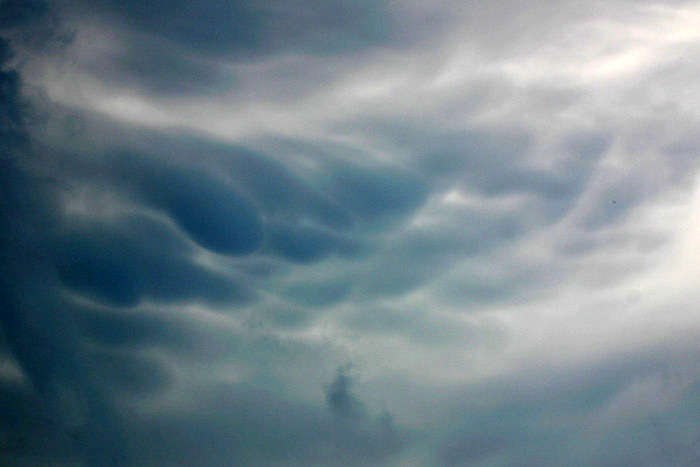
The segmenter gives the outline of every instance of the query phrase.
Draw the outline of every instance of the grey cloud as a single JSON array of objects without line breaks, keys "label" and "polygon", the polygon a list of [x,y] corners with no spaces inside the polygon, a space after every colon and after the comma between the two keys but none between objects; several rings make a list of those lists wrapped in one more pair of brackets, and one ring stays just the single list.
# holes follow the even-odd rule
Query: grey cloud
[{"label": "grey cloud", "polygon": [[[42,199],[37,208],[50,208],[54,224],[44,227],[38,241],[46,250],[39,268],[57,272],[21,292],[39,288],[46,299],[42,304],[19,303],[19,311],[50,309],[54,319],[40,318],[41,345],[35,351],[53,355],[56,360],[28,362],[38,354],[30,352],[20,359],[23,368],[43,386],[38,398],[49,400],[59,424],[67,426],[56,442],[61,447],[31,454],[49,462],[77,460],[114,463],[173,462],[204,456],[211,460],[252,462],[274,464],[296,459],[321,465],[339,459],[347,465],[386,461],[403,449],[408,439],[388,419],[360,418],[355,424],[337,424],[331,412],[314,407],[268,399],[262,393],[233,390],[232,394],[189,408],[176,405],[151,418],[130,405],[163,394],[177,381],[167,362],[176,357],[181,363],[209,357],[228,359],[260,375],[261,383],[271,384],[269,373],[283,371],[285,361],[294,362],[306,355],[316,357],[318,350],[305,350],[270,336],[263,340],[209,329],[177,317],[177,306],[191,301],[247,308],[247,289],[230,277],[196,264],[194,255],[204,250],[242,261],[268,255],[282,262],[305,263],[333,253],[341,258],[362,254],[365,227],[404,215],[421,202],[408,182],[407,202],[398,181],[383,191],[382,182],[393,175],[368,169],[353,173],[348,182],[350,187],[373,187],[378,194],[377,207],[368,199],[354,200],[343,223],[326,216],[323,210],[352,196],[347,187],[335,193],[330,185],[322,197],[317,191],[320,181],[306,182],[276,162],[256,164],[256,154],[241,156],[241,173],[259,171],[258,180],[234,172],[218,176],[175,158],[167,162],[167,146],[156,156],[134,151],[110,151],[78,155],[54,154],[66,162],[58,167],[63,191],[50,197],[57,202],[86,186],[117,197],[126,209],[122,214],[101,216],[93,212],[70,214]],[[269,174],[282,180],[292,196],[302,200],[290,216],[275,206],[275,198],[261,182]],[[25,436],[36,441],[48,436],[29,418]],[[172,316],[138,307],[144,301],[173,307]],[[278,331],[284,319],[255,311],[257,304],[251,310]],[[79,303],[59,295],[66,290],[98,303]],[[145,446],[128,433],[138,433],[160,441]],[[28,459],[15,448],[2,455],[10,461]],[[217,151],[204,151],[208,147],[195,144],[194,149],[217,162]],[[356,399],[336,382],[339,401]],[[174,442],[183,449],[174,457],[163,449]],[[155,348],[167,356],[160,361],[147,352]],[[225,156],[244,153],[242,149],[225,147]],[[25,330],[5,328],[26,340]],[[303,224],[309,217],[318,219],[315,228]],[[223,405],[232,410],[210,410]],[[116,406],[127,419],[116,416]],[[21,241],[33,246],[33,240],[25,238]],[[53,336],[60,328],[63,338]]]},{"label": "grey cloud", "polygon": [[644,156],[645,161],[640,163],[635,167],[622,172],[611,169],[597,175],[595,191],[590,202],[578,220],[584,228],[594,231],[605,228],[624,219],[629,214],[649,200],[658,197],[661,193],[687,189],[698,166],[695,155],[698,146],[694,138],[685,136],[672,141],[646,142],[649,147],[638,147],[639,141],[631,143],[636,151],[652,153],[654,157]]},{"label": "grey cloud", "polygon": [[278,224],[268,225],[267,233],[268,241],[272,251],[291,261],[305,263],[316,261],[333,252],[343,256],[355,256],[363,251],[362,244],[332,233],[325,232],[321,230],[300,226],[286,226]]},{"label": "grey cloud", "polygon": [[102,349],[93,352],[90,356],[93,366],[94,376],[110,391],[119,394],[129,394],[138,397],[164,391],[172,381],[172,377],[166,366],[154,359],[146,357],[137,353],[131,353],[124,351]]},{"label": "grey cloud", "polygon": [[450,224],[446,222],[412,228],[389,238],[387,247],[375,255],[376,260],[361,282],[363,291],[371,296],[378,295],[399,295],[410,291],[427,281],[435,281],[450,270],[458,258],[467,258],[485,254],[495,248],[503,247],[525,231],[523,222],[511,216],[493,215],[464,211],[456,222]]},{"label": "grey cloud", "polygon": [[247,323],[254,328],[258,327],[263,328],[267,326],[274,329],[302,329],[306,328],[316,315],[313,312],[296,304],[292,304],[284,302],[273,302],[275,303],[263,304],[249,313]]},{"label": "grey cloud", "polygon": [[[166,138],[150,135],[146,138],[132,132],[131,137],[148,152],[105,149],[105,154],[81,156],[85,160],[64,175],[78,187],[82,184],[93,185],[98,180],[117,194],[130,200],[165,212],[198,244],[215,252],[235,256],[248,255],[256,251],[269,253],[300,263],[316,261],[332,253],[341,257],[359,257],[372,249],[371,242],[367,236],[399,222],[423,203],[429,190],[426,183],[408,171],[389,166],[361,167],[335,160],[324,163],[315,173],[297,174],[269,156],[243,147],[191,138]],[[190,159],[193,154],[198,154],[213,170],[204,171]],[[166,159],[173,153],[183,158],[180,166]],[[153,137],[158,144],[144,142]],[[213,174],[217,167],[221,169],[217,175]]]},{"label": "grey cloud", "polygon": [[[328,196],[327,192],[317,190],[300,176],[293,172],[281,162],[261,154],[240,148],[234,148],[223,145],[215,149],[222,155],[223,163],[236,183],[254,198],[268,215],[284,220],[296,221],[304,217],[310,217],[320,224],[333,228],[341,229],[352,224],[352,218],[344,206]],[[200,146],[207,143],[201,141],[193,141],[194,144]]]},{"label": "grey cloud", "polygon": [[[700,427],[682,407],[696,404],[695,388],[698,374],[689,373],[687,386],[676,385],[673,378],[665,369],[685,367],[693,359],[694,351],[678,348],[663,354],[642,353],[583,367],[570,367],[533,374],[523,374],[507,382],[501,381],[470,388],[457,398],[453,393],[446,397],[452,401],[447,418],[454,420],[439,430],[441,439],[436,442],[436,461],[446,465],[462,465],[466,463],[505,464],[516,462],[528,465],[560,465],[573,454],[583,466],[609,462],[615,465],[657,465],[693,459],[693,443],[686,441],[678,443],[678,453],[669,458],[662,450],[671,446],[659,446],[659,434],[653,426],[663,420],[665,436],[673,425],[686,423],[691,435],[688,440],[700,434]],[[610,410],[616,400],[631,389],[635,392],[634,405],[629,413],[621,415]],[[661,391],[644,396],[632,388],[651,379],[660,383]],[[691,465],[683,462],[676,465]]]},{"label": "grey cloud", "polygon": [[[250,86],[249,102],[268,98],[266,86],[290,85],[273,91],[271,99],[306,89],[316,98],[295,110],[313,137],[261,134],[235,145],[174,127],[155,130],[113,122],[88,111],[69,110],[85,121],[76,133],[64,133],[53,114],[47,127],[28,123],[20,73],[8,66],[14,49],[20,66],[28,53],[6,37],[0,39],[0,366],[0,463],[118,465],[168,464],[319,465],[539,465],[584,464],[647,465],[696,463],[697,375],[665,375],[697,360],[697,351],[661,350],[669,339],[635,335],[636,316],[626,329],[636,336],[596,334],[588,342],[566,293],[589,294],[596,305],[617,291],[580,278],[585,275],[619,285],[636,263],[626,257],[619,267],[583,268],[577,262],[624,244],[645,253],[649,232],[630,235],[613,230],[633,211],[673,187],[686,190],[697,166],[692,157],[697,144],[692,127],[656,137],[655,120],[608,123],[594,118],[579,126],[566,118],[548,124],[541,114],[479,124],[446,121],[463,104],[483,110],[505,102],[502,93],[526,93],[530,104],[561,110],[558,89],[530,91],[499,75],[496,87],[470,81],[446,107],[449,115],[434,122],[434,109],[343,110],[319,117],[307,108],[336,92],[323,87],[383,48],[419,43],[425,35],[450,36],[463,15],[448,1],[423,23],[445,25],[435,31],[416,30],[414,41],[387,26],[404,3],[261,3],[60,2],[66,21],[79,29],[88,24],[108,25],[115,47],[87,67],[106,84],[166,98]],[[569,25],[571,4],[539,3],[504,20],[502,31],[493,29],[508,3],[473,10],[465,24],[476,26],[453,38],[481,53],[510,55]],[[18,37],[37,27],[37,14],[52,14],[45,3],[10,1],[0,3],[0,25],[11,26]],[[549,319],[570,326],[576,351],[544,342]],[[643,154],[648,165],[609,171],[611,150]],[[445,195],[458,192],[475,199],[451,203]],[[344,360],[369,369],[360,380]],[[577,106],[594,90],[575,89]],[[563,308],[573,322],[564,323],[553,307]],[[514,357],[523,346],[544,352]],[[449,46],[434,43],[420,55]],[[82,74],[86,63],[67,64]]]},{"label": "grey cloud", "polygon": [[194,351],[195,341],[192,331],[183,320],[169,319],[161,313],[150,312],[143,310],[133,310],[126,312],[122,309],[81,305],[74,303],[71,307],[71,312],[79,329],[84,336],[98,348],[124,348],[131,349],[149,346],[161,347],[174,351]]},{"label": "grey cloud", "polygon": [[33,21],[47,14],[49,10],[48,6],[45,1],[37,0],[32,1],[22,0],[6,0],[0,6],[0,26],[4,28],[10,28],[24,25],[28,22]]},{"label": "grey cloud", "polygon": [[337,302],[342,299],[350,292],[352,285],[345,281],[341,280],[331,280],[315,283],[310,280],[302,283],[292,284],[284,290],[285,296],[307,307],[320,307],[329,305]]},{"label": "grey cloud", "polygon": [[211,60],[204,59],[200,57],[183,55],[182,51],[157,42],[151,43],[145,38],[140,40],[135,38],[118,57],[104,56],[86,65],[87,70],[101,77],[104,81],[113,85],[138,84],[145,92],[160,95],[174,95],[183,94],[204,95],[211,94],[221,89],[229,76],[224,68]]},{"label": "grey cloud", "polygon": [[262,228],[254,207],[243,197],[217,179],[201,173],[186,173],[180,170],[163,165],[159,166],[151,163],[146,158],[124,153],[118,154],[113,163],[115,169],[122,172],[123,182],[138,195],[143,196],[146,201],[165,211],[197,242],[208,249],[227,254],[245,254],[255,250],[261,242]]},{"label": "grey cloud", "polygon": [[303,463],[307,465],[326,465],[330,463],[340,463],[344,465],[358,465],[389,462],[411,439],[384,420],[370,420],[355,424],[338,424],[330,415],[312,407],[288,402],[260,389],[251,387],[215,386],[201,389],[200,403],[170,415],[163,414],[139,420],[133,434],[133,442],[138,446],[139,462],[187,464],[204,457],[213,464],[233,462],[245,464],[268,465],[287,465],[291,463]]},{"label": "grey cloud", "polygon": [[353,377],[349,374],[352,368],[352,364],[347,364],[338,368],[335,377],[326,389],[326,398],[329,408],[334,414],[344,417],[359,417],[363,415],[363,408],[357,398],[352,394],[351,389],[353,382]]},{"label": "grey cloud", "polygon": [[[296,48],[324,53],[347,50],[382,39],[386,33],[382,3],[336,1],[328,5],[319,5],[312,2],[304,2],[290,5],[275,1],[263,1],[255,3],[235,2],[224,5],[216,2],[205,2],[195,5],[184,3],[156,2],[114,1],[106,0],[82,7],[99,13],[106,14],[123,23],[126,28],[169,40],[185,48],[207,53],[238,52],[244,55],[265,52],[279,48]],[[164,15],[164,20],[154,20]]]},{"label": "grey cloud", "polygon": [[122,219],[115,227],[97,226],[87,226],[67,232],[58,239],[56,264],[59,276],[65,285],[75,290],[116,305],[131,306],[146,298],[174,301],[201,299],[217,302],[240,302],[250,298],[251,294],[244,285],[228,278],[195,265],[187,257],[188,247],[169,237],[167,227],[146,219]]},{"label": "grey cloud", "polygon": [[84,21],[106,24],[119,31],[120,49],[86,64],[92,72],[109,80],[134,86],[159,95],[177,93],[207,93],[224,85],[223,77],[228,75],[216,62],[226,60],[236,63],[249,63],[272,57],[291,54],[303,54],[329,56],[333,54],[352,53],[388,43],[392,33],[392,24],[384,2],[354,2],[339,0],[321,4],[309,0],[292,4],[275,0],[252,2],[226,2],[207,1],[194,4],[187,2],[143,2],[106,0],[97,2],[68,1],[63,2],[68,22],[74,23],[79,35]]},{"label": "grey cloud", "polygon": [[324,183],[330,183],[341,203],[353,211],[361,219],[371,221],[386,218],[391,215],[402,214],[419,206],[426,196],[427,188],[415,177],[396,169],[389,169],[370,171],[344,164],[333,165],[331,169],[330,179]]},{"label": "grey cloud", "polygon": [[426,316],[427,311],[419,306],[408,310],[397,307],[389,307],[369,306],[363,303],[361,309],[354,309],[343,316],[343,324],[360,335],[366,337],[401,339],[411,346],[418,345],[425,345],[434,349],[443,348],[449,351],[457,345],[468,345],[473,350],[498,347],[504,342],[504,330],[494,324],[476,326],[461,322],[449,316],[445,317]]},{"label": "grey cloud", "polygon": [[[506,196],[510,194],[524,194],[533,195],[547,202],[555,204],[562,202],[567,206],[586,184],[597,162],[611,142],[607,135],[583,132],[570,135],[560,157],[567,164],[558,170],[537,170],[528,166],[528,162],[537,152],[531,131],[524,128],[503,128],[477,127],[462,131],[446,131],[419,120],[411,124],[380,126],[387,139],[411,154],[412,162],[422,172],[427,172],[437,178],[436,182],[443,186],[460,186],[488,196]],[[569,157],[573,153],[580,157]]]},{"label": "grey cloud", "polygon": [[[118,451],[119,435],[110,401],[99,393],[81,362],[81,352],[74,345],[75,329],[60,308],[61,302],[55,290],[47,256],[49,230],[55,226],[56,212],[50,187],[38,180],[28,169],[38,156],[33,149],[26,130],[27,107],[20,94],[21,81],[17,72],[7,67],[9,44],[3,27],[1,41],[3,50],[0,74],[0,82],[3,95],[0,120],[2,127],[1,147],[3,171],[1,187],[2,207],[0,213],[0,248],[1,260],[0,297],[2,301],[0,323],[5,340],[29,382],[26,392],[33,401],[38,401],[36,412],[26,411],[26,404],[11,405],[13,413],[6,420],[21,419],[22,426],[9,430],[11,446],[0,453],[1,459],[40,460],[47,451],[57,451],[73,457],[68,446],[78,444],[82,455],[94,460],[111,458]],[[11,11],[17,14],[4,17],[15,28],[29,27],[45,9],[38,3],[7,2],[0,6],[3,15]],[[65,435],[75,429],[87,431],[88,442],[72,443]],[[68,409],[72,406],[82,406],[85,415],[82,419]],[[49,435],[41,426],[52,427]],[[26,446],[37,447],[28,453]],[[47,418],[56,422],[46,424]]]},{"label": "grey cloud", "polygon": [[77,453],[80,449],[79,443],[73,436],[58,428],[53,420],[46,415],[45,402],[32,389],[29,385],[24,385],[3,381],[0,385],[0,397],[3,423],[0,438],[0,459],[8,465],[39,464],[49,459],[57,459],[76,460],[80,457]]}]

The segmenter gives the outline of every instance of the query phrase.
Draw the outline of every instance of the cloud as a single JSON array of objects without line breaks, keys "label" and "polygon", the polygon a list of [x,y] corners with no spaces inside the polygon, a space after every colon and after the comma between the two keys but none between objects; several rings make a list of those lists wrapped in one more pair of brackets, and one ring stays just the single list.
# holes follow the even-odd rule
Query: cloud
[{"label": "cloud", "polygon": [[[202,391],[199,403],[176,414],[155,414],[135,426],[134,439],[137,444],[141,461],[161,463],[192,461],[203,456],[213,463],[233,461],[244,463],[264,463],[274,465],[292,462],[307,462],[313,465],[322,465],[331,462],[341,462],[347,465],[359,465],[369,462],[386,462],[392,459],[405,443],[403,437],[388,430],[386,423],[336,424],[332,418],[315,408],[288,402],[277,398],[273,395],[250,387],[213,387]],[[212,407],[220,408],[213,412]]]},{"label": "cloud", "polygon": [[266,58],[297,54],[309,54],[327,57],[336,54],[349,54],[386,44],[392,34],[391,18],[387,15],[385,2],[352,2],[340,0],[321,6],[311,0],[291,5],[275,0],[254,2],[231,2],[224,4],[214,1],[199,2],[196,6],[185,2],[118,2],[112,1],[86,2],[69,0],[61,3],[68,21],[90,22],[96,29],[112,31],[112,39],[101,55],[84,55],[81,61],[86,70],[117,85],[133,86],[156,95],[211,94],[213,88],[227,87],[233,73],[225,63],[255,63]]},{"label": "cloud", "polygon": [[695,4],[535,2],[529,5],[398,2],[197,2],[0,2],[0,260],[0,463],[153,464],[330,465],[693,464],[697,459],[697,303],[698,148],[694,61],[698,56]]},{"label": "cloud", "polygon": [[[519,373],[507,381],[496,380],[467,388],[447,390],[440,395],[450,401],[440,419],[445,424],[440,431],[440,440],[434,444],[433,461],[448,465],[461,465],[465,463],[487,463],[506,464],[514,462],[538,463],[558,465],[574,453],[582,464],[590,465],[602,462],[635,462],[646,466],[668,462],[658,444],[654,426],[661,419],[687,427],[695,436],[699,430],[696,422],[690,422],[691,414],[679,416],[680,407],[695,404],[693,390],[697,377],[695,369],[685,374],[690,377],[681,385],[673,384],[664,372],[671,368],[694,368],[692,351],[676,348],[663,355],[636,354],[585,368],[549,368],[543,372]],[[677,462],[692,455],[692,442],[684,441],[678,444]],[[628,397],[634,408],[625,414],[609,409]]]},{"label": "cloud", "polygon": [[[21,80],[17,71],[9,68],[9,40],[2,36],[3,60],[0,78],[4,95],[2,113],[2,151],[3,175],[0,249],[2,253],[2,310],[0,317],[3,335],[23,376],[20,383],[6,385],[3,380],[3,397],[7,394],[13,403],[7,421],[18,425],[3,428],[6,444],[2,457],[19,462],[74,458],[74,451],[82,451],[81,457],[97,460],[115,459],[118,455],[119,435],[111,402],[97,391],[91,376],[81,362],[81,351],[74,345],[75,329],[62,308],[63,302],[56,292],[47,256],[51,233],[56,221],[56,208],[50,186],[38,180],[28,168],[38,158],[27,130],[27,106],[21,94]],[[21,28],[45,14],[46,8],[42,2],[5,2],[0,7],[4,27]],[[87,433],[85,437],[76,441],[71,433]]]},{"label": "cloud", "polygon": [[359,401],[354,397],[350,391],[353,380],[349,373],[352,368],[350,364],[337,368],[336,376],[326,389],[326,398],[330,411],[339,416],[346,417],[361,416],[363,408],[361,406]]},{"label": "cloud", "polygon": [[187,257],[189,247],[169,231],[167,227],[147,219],[137,217],[132,219],[119,219],[116,226],[109,228],[102,226],[87,226],[67,232],[56,241],[56,265],[59,277],[64,285],[84,294],[116,305],[133,306],[144,298],[169,301],[201,299],[217,302],[235,302],[250,299],[252,294],[244,285],[192,263]]},{"label": "cloud", "polygon": [[253,208],[246,199],[213,177],[196,173],[186,174],[176,168],[171,168],[166,164],[152,163],[147,157],[126,153],[116,153],[110,164],[115,172],[106,174],[122,187],[133,192],[137,196],[142,197],[145,202],[163,210],[199,244],[214,251],[227,254],[245,254],[254,250],[259,246],[262,236],[260,221]]}]

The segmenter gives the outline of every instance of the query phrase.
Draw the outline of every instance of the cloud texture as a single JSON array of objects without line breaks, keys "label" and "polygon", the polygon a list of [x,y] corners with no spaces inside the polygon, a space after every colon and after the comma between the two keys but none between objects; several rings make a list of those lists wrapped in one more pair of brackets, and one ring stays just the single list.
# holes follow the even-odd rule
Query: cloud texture
[{"label": "cloud texture", "polygon": [[297,1],[159,1],[1,0],[0,13],[0,465],[696,465],[700,462],[699,383],[700,168],[696,81],[700,52],[700,4],[682,1],[535,2]]}]

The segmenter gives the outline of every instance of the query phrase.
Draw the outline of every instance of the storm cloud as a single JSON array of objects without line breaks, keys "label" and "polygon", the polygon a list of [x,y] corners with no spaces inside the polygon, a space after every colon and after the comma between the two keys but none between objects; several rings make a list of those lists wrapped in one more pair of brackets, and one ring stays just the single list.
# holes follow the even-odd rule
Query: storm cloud
[{"label": "storm cloud", "polygon": [[19,465],[695,465],[700,461],[698,314],[700,168],[696,81],[700,47],[700,6],[692,2],[519,2],[309,1],[202,2],[1,0],[0,19],[0,464]]}]

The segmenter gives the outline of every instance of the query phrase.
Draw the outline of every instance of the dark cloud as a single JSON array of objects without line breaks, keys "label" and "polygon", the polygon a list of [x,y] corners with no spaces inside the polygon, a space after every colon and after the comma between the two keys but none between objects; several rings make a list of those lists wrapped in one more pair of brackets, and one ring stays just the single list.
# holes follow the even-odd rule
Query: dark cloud
[{"label": "dark cloud", "polygon": [[59,237],[56,248],[57,253],[56,264],[59,276],[63,284],[79,292],[115,305],[134,306],[143,298],[168,301],[201,300],[215,302],[239,302],[249,298],[251,294],[243,284],[194,264],[187,256],[193,254],[185,243],[177,241],[164,225],[144,218],[119,219],[112,226],[106,225],[86,226],[81,229],[74,228]]},{"label": "dark cloud", "polygon": [[342,280],[333,280],[326,282],[313,283],[310,281],[305,281],[304,283],[294,284],[288,287],[284,293],[286,297],[307,307],[313,307],[326,306],[339,301],[350,292],[352,285]]},{"label": "dark cloud", "polygon": [[139,453],[138,463],[187,464],[203,459],[212,464],[233,462],[246,465],[285,465],[300,463],[307,465],[325,465],[337,463],[345,465],[363,465],[389,462],[410,442],[410,437],[394,428],[388,417],[351,424],[338,423],[327,413],[315,407],[289,402],[259,388],[240,386],[215,386],[200,389],[199,402],[186,409],[170,414],[156,414],[135,423],[132,441],[139,447],[133,450]]},{"label": "dark cloud", "polygon": [[352,216],[342,204],[328,196],[329,192],[317,189],[301,176],[296,174],[281,162],[273,159],[261,153],[227,145],[214,146],[204,141],[196,140],[189,143],[196,147],[210,149],[215,153],[221,155],[222,162],[232,178],[238,186],[256,200],[261,209],[268,215],[281,220],[295,222],[308,216],[328,228],[341,229],[351,226]]},{"label": "dark cloud", "polygon": [[11,28],[21,26],[26,26],[29,22],[40,20],[48,13],[49,9],[47,2],[40,0],[4,0],[0,5],[0,27],[5,28]]},{"label": "dark cloud", "polygon": [[104,175],[155,207],[163,210],[199,244],[214,251],[226,254],[238,255],[252,252],[261,244],[262,230],[261,222],[254,207],[231,187],[216,178],[200,172],[189,173],[166,164],[159,164],[146,156],[119,151],[106,166],[110,172]]},{"label": "dark cloud", "polygon": [[[19,405],[14,417],[26,420],[24,428],[7,428],[36,444],[46,438],[46,450],[22,451],[15,442],[2,456],[9,462],[37,461],[110,463],[177,462],[205,457],[214,462],[286,463],[289,459],[320,464],[338,460],[349,465],[382,462],[399,453],[409,439],[386,417],[374,420],[350,391],[350,375],[340,372],[328,391],[333,410],[286,401],[254,391],[231,388],[229,393],[191,406],[175,404],[156,416],[135,407],[176,387],[177,374],[168,362],[175,355],[180,364],[223,355],[264,375],[286,360],[315,355],[270,336],[263,342],[211,328],[177,316],[178,306],[193,303],[235,308],[251,307],[249,283],[257,278],[243,264],[224,274],[196,260],[203,253],[240,260],[266,255],[280,262],[305,265],[326,257],[355,258],[365,252],[364,228],[402,217],[422,201],[424,187],[416,196],[413,178],[365,168],[352,173],[337,190],[329,184],[322,196],[317,189],[326,181],[306,180],[265,156],[237,147],[223,147],[219,153],[203,143],[193,145],[194,151],[210,158],[212,171],[175,156],[162,146],[159,153],[110,149],[73,154],[51,153],[63,163],[56,165],[59,183],[43,185],[23,171],[27,185],[17,185],[37,196],[16,199],[24,205],[16,211],[42,222],[13,222],[13,229],[29,229],[33,236],[13,236],[16,247],[40,250],[34,267],[14,265],[11,289],[15,314],[6,312],[3,327],[14,355],[31,383],[29,393],[42,402],[38,417],[22,413]],[[306,310],[276,308],[250,313],[275,329],[298,327],[310,319]],[[346,283],[326,299],[300,290],[289,289],[290,296],[328,303],[342,298]],[[83,190],[101,195],[87,200],[88,211],[66,209]],[[38,426],[42,416],[55,420],[59,434],[50,436]],[[100,210],[103,195],[122,204],[123,211]],[[373,189],[378,200],[354,198],[351,189]],[[278,179],[294,203],[262,182]],[[333,216],[333,206],[347,202],[351,205],[342,216]],[[172,313],[148,311],[145,304],[172,307]],[[147,446],[132,432],[157,440]],[[337,423],[337,417],[357,420],[351,424]],[[339,168],[321,175],[339,178]],[[18,317],[31,318],[32,324],[22,322]]]},{"label": "dark cloud", "polygon": [[[2,135],[3,149],[3,163],[9,165],[12,158],[11,152],[15,149],[14,146],[21,143],[24,136],[22,125],[25,104],[20,94],[20,79],[17,71],[7,67],[7,63],[10,59],[12,55],[12,49],[9,40],[5,37],[0,37],[0,65],[2,65],[2,69],[0,69],[0,96],[2,97],[0,105],[0,130]],[[7,179],[11,181],[12,177]]]},{"label": "dark cloud", "polygon": [[334,233],[303,226],[287,226],[280,224],[269,225],[267,232],[268,240],[271,250],[284,258],[294,262],[306,263],[316,261],[331,253],[335,253],[344,256],[356,256],[362,252],[364,246],[359,242],[350,240]]},{"label": "dark cloud", "polygon": [[326,399],[331,412],[342,417],[362,417],[364,409],[357,398],[352,394],[351,390],[354,380],[350,373],[353,365],[347,364],[338,368],[335,377],[326,389]]},{"label": "dark cloud", "polygon": [[382,2],[353,2],[338,0],[322,5],[309,1],[301,2],[290,5],[276,0],[255,2],[229,2],[225,4],[213,1],[202,2],[195,5],[185,2],[168,2],[158,1],[146,2],[105,0],[91,3],[83,8],[122,23],[127,30],[167,40],[188,50],[213,54],[238,53],[244,56],[286,49],[325,53],[352,50],[364,45],[372,44],[385,38],[388,32]]},{"label": "dark cloud", "polygon": [[335,193],[342,205],[349,209],[361,219],[367,221],[374,221],[382,219],[412,211],[425,199],[427,190],[423,183],[416,177],[402,171],[397,168],[390,168],[375,170],[369,170],[347,164],[336,163],[331,167],[329,180],[325,182],[330,185],[328,189]]},{"label": "dark cloud", "polygon": [[182,1],[173,2],[153,1],[148,2],[103,0],[96,2],[68,0],[63,3],[70,22],[74,23],[79,35],[84,22],[92,22],[118,30],[120,43],[103,56],[91,59],[86,65],[93,73],[116,84],[138,87],[155,94],[210,93],[224,84],[223,77],[227,75],[218,62],[248,63],[271,57],[303,54],[327,56],[334,54],[351,53],[386,44],[392,34],[392,25],[384,2],[335,0],[321,4],[306,0],[292,4],[277,0],[265,0],[254,2],[232,2],[206,1],[194,3]]},{"label": "dark cloud", "polygon": [[[503,29],[524,41],[507,50],[503,36],[488,39],[508,3],[475,10],[464,23],[480,27],[460,33],[449,28],[455,3],[440,3],[446,14],[403,2],[261,2],[56,1],[62,19],[76,30],[77,52],[67,52],[69,73],[89,73],[118,98],[126,89],[157,110],[179,111],[184,101],[208,119],[206,103],[192,96],[231,88],[239,109],[251,103],[290,99],[276,130],[273,120],[257,128],[257,107],[251,106],[251,137],[232,143],[177,127],[146,128],[112,121],[89,110],[64,109],[44,97],[29,99],[21,70],[41,71],[47,56],[30,37],[38,30],[55,28],[54,4],[30,0],[0,2],[0,373],[0,463],[11,465],[404,465],[601,465],[697,465],[697,349],[660,349],[671,332],[662,325],[648,336],[636,330],[659,315],[627,300],[614,320],[629,316],[630,324],[593,332],[591,322],[614,308],[625,270],[635,270],[632,259],[618,267],[579,268],[578,262],[621,245],[647,253],[649,234],[625,235],[613,231],[635,210],[676,184],[686,189],[697,166],[695,130],[681,130],[657,141],[653,118],[635,138],[614,125],[575,115],[591,90],[569,84],[534,90],[499,71],[510,62],[482,63],[495,70],[446,89],[427,83],[448,64],[441,36],[502,58],[560,27],[563,6],[543,19],[546,2],[505,20]],[[399,79],[402,96],[387,96],[381,82],[376,100],[343,93],[365,66]],[[409,51],[406,64],[392,55],[398,46],[418,43],[425,35],[437,37],[430,50]],[[624,167],[624,151],[641,154],[649,166]],[[522,103],[517,94],[527,94],[524,107],[542,105],[525,118],[512,116]],[[395,15],[420,16],[424,18],[396,29]],[[54,113],[41,122],[29,118],[39,105]],[[547,126],[541,110],[568,113]],[[290,115],[298,119],[303,132],[283,127]],[[474,120],[450,117],[465,112],[474,112]],[[61,96],[60,82],[46,92]],[[406,27],[423,23],[407,38]]]},{"label": "dark cloud", "polygon": [[61,459],[67,462],[80,462],[83,457],[81,451],[80,435],[76,431],[70,432],[62,429],[56,420],[47,415],[46,402],[28,385],[1,381],[0,386],[0,397],[2,422],[0,430],[0,460],[6,465],[41,465],[51,459]]},{"label": "dark cloud", "polygon": [[[9,413],[3,418],[4,446],[0,454],[3,459],[19,461],[40,459],[50,451],[66,453],[66,432],[77,429],[95,430],[90,436],[89,448],[82,450],[92,456],[98,455],[92,448],[102,444],[104,438],[96,432],[111,431],[112,423],[101,418],[110,410],[108,402],[96,394],[81,368],[79,354],[73,346],[73,327],[55,310],[57,298],[50,286],[51,275],[47,267],[46,230],[52,226],[55,219],[54,207],[48,189],[37,181],[25,168],[36,158],[25,128],[26,108],[20,93],[21,81],[17,72],[9,68],[6,61],[11,53],[4,28],[0,41],[3,61],[0,65],[0,89],[2,93],[0,150],[2,159],[0,225],[0,322],[4,339],[29,383],[16,388],[19,393],[2,381],[2,396],[16,399],[8,406]],[[0,6],[3,26],[18,28],[40,18],[47,8],[36,2],[3,2]],[[85,420],[62,416],[73,403],[85,407]],[[28,411],[28,399],[35,408]],[[96,428],[101,420],[103,429]]]},{"label": "dark cloud", "polygon": [[94,363],[93,368],[94,376],[110,390],[119,394],[125,393],[140,397],[150,394],[162,392],[171,382],[172,378],[169,371],[155,359],[134,353],[129,353],[125,351],[105,350],[99,350],[92,353],[90,357]]},{"label": "dark cloud", "polygon": [[118,348],[135,349],[147,347],[159,347],[173,351],[194,352],[195,341],[192,330],[188,328],[187,323],[166,316],[162,313],[158,313],[141,310],[132,310],[127,312],[122,309],[81,305],[76,303],[71,306],[71,312],[81,333],[98,348]]},{"label": "dark cloud", "polygon": [[[67,166],[65,178],[72,181],[74,192],[85,186],[99,186],[96,190],[120,197],[126,203],[163,211],[196,243],[214,252],[234,256],[246,256],[256,252],[274,255],[286,261],[311,263],[327,257],[359,258],[372,250],[372,234],[399,223],[423,204],[430,190],[426,182],[407,170],[391,166],[364,167],[332,159],[310,173],[298,173],[269,155],[240,146],[214,142],[192,137],[165,137],[161,134],[145,134],[127,130],[124,139],[132,140],[134,149],[105,149],[103,153],[87,153],[81,156],[82,162]],[[135,232],[140,238],[153,238],[153,233]],[[173,249],[186,249],[179,245]],[[211,170],[202,170],[203,165]]]}]

